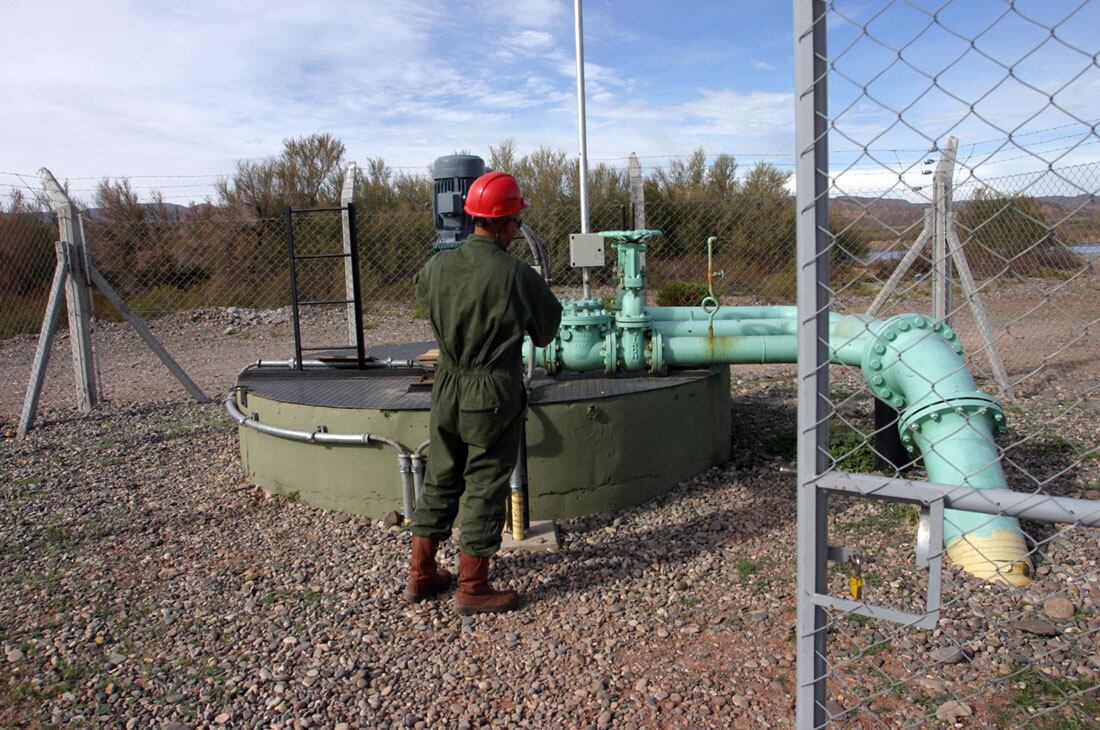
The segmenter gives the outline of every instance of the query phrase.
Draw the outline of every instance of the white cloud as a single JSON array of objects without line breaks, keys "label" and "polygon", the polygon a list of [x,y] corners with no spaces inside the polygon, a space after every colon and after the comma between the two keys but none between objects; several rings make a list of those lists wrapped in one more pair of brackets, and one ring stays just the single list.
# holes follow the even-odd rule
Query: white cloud
[{"label": "white cloud", "polygon": [[[64,22],[57,22],[58,7],[45,3],[10,3],[0,28],[0,130],[0,169],[32,172],[45,163],[61,177],[228,172],[236,160],[276,154],[283,138],[326,130],[345,140],[350,160],[381,156],[392,166],[421,172],[438,155],[465,148],[487,155],[489,146],[511,136],[521,154],[542,146],[576,150],[572,4],[565,0],[472,1],[459,12],[434,0],[372,0],[366,13],[360,3],[331,0],[310,6],[308,14],[293,0],[196,0],[186,3],[104,1],[66,6]],[[746,81],[776,74],[675,73],[684,39],[672,38],[660,51],[660,72],[642,72],[640,49],[652,52],[655,31],[637,32],[641,19],[610,5],[593,9],[586,70],[590,152],[594,158],[684,154],[701,145],[712,153],[785,152],[793,149],[793,94],[784,88],[753,89]],[[841,117],[840,126],[856,138],[883,147],[923,147],[928,143],[866,97]],[[944,102],[911,108],[907,118],[928,135],[954,133],[966,142],[998,135],[990,125]],[[1092,69],[1057,97],[1070,113],[1095,120],[1100,73]],[[1024,122],[1033,109],[1006,91],[985,100],[979,110],[1006,128]],[[748,40],[738,65],[773,72],[768,51]],[[830,87],[835,115],[862,92],[838,79]],[[1070,115],[1053,109],[1027,125],[1029,129],[1067,123]],[[1077,151],[1065,164],[1082,160],[1097,147]],[[853,146],[835,134],[832,147]]]},{"label": "white cloud", "polygon": [[542,49],[552,47],[554,43],[554,38],[549,32],[541,31],[526,30],[521,32],[515,37],[514,42],[518,45],[536,49]]},{"label": "white cloud", "polygon": [[496,1],[484,4],[484,10],[489,14],[509,23],[525,27],[543,28],[549,25],[572,19],[572,5],[565,0],[509,0],[505,2]]}]

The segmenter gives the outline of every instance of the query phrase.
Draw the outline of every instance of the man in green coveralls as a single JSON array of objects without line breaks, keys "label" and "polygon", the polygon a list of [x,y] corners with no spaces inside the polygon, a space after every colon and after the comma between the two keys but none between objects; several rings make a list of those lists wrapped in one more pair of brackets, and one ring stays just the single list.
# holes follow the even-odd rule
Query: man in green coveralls
[{"label": "man in green coveralls", "polygon": [[427,310],[439,349],[430,416],[430,456],[425,483],[411,522],[412,554],[406,598],[414,602],[447,590],[451,574],[437,567],[435,557],[439,544],[449,537],[461,503],[460,568],[454,607],[461,614],[507,611],[518,605],[515,591],[494,591],[488,583],[489,559],[500,547],[510,475],[517,461],[525,397],[521,351],[525,333],[539,346],[545,346],[556,335],[563,308],[534,268],[506,253],[520,226],[520,215],[528,206],[515,179],[506,173],[490,172],[472,182],[463,208],[474,220],[474,233],[457,249],[440,252],[429,260],[416,279],[417,302]]}]

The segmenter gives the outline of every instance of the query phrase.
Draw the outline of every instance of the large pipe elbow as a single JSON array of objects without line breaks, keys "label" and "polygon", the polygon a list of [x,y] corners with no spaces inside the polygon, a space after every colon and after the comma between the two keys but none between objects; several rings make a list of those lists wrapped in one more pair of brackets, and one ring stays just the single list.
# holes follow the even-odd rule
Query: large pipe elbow
[{"label": "large pipe elbow", "polygon": [[[1006,488],[1006,482],[994,437],[1005,430],[1004,412],[995,398],[979,391],[962,357],[962,347],[955,332],[947,325],[920,315],[904,314],[880,322],[863,318],[862,324],[868,335],[852,339],[863,343],[859,366],[874,395],[899,411],[899,429],[903,443],[911,453],[921,453],[930,482],[977,488]],[[944,521],[944,544],[949,557],[971,574],[986,580],[1018,585],[1028,584],[1031,567],[1026,544],[1017,518],[946,509]],[[858,324],[851,319],[843,326],[854,333]]]}]

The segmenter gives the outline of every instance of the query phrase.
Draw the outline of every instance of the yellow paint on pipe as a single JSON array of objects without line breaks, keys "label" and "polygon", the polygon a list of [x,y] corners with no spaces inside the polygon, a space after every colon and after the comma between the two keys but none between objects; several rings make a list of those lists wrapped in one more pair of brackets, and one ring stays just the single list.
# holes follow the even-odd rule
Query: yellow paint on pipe
[{"label": "yellow paint on pipe", "polygon": [[1023,587],[1030,583],[1030,563],[1026,558],[1028,551],[1023,535],[1009,530],[997,530],[985,536],[970,533],[953,542],[946,551],[949,558],[969,573],[979,578],[992,582],[1000,582],[1017,587]]},{"label": "yellow paint on pipe", "polygon": [[522,492],[513,492],[511,496],[512,534],[513,540],[520,541],[525,538],[525,533],[523,521],[524,509],[524,496]]}]

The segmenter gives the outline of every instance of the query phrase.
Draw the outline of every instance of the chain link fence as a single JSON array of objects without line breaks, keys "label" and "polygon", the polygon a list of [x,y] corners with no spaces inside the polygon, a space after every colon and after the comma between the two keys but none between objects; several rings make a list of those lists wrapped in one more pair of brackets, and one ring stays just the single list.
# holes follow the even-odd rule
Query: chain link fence
[{"label": "chain link fence", "polygon": [[[996,345],[1010,373],[1018,377],[1045,363],[1052,327],[1062,332],[1100,314],[1095,306],[1095,262],[1100,260],[1100,206],[1093,196],[1100,187],[1100,163],[1048,168],[1007,176],[977,175],[961,161],[953,196],[958,230],[997,336]],[[232,327],[237,312],[286,326],[289,292],[285,217],[249,219],[209,205],[186,209],[146,208],[137,220],[114,220],[91,211],[80,217],[94,263],[138,315],[154,322],[169,315],[203,318]],[[795,206],[786,186],[787,176],[772,168],[770,181],[754,174],[725,195],[701,189],[692,194],[646,201],[644,225],[666,232],[648,251],[647,265],[652,301],[665,305],[696,304],[707,292],[707,238],[714,236],[715,293],[729,304],[786,303],[795,297]],[[837,311],[865,311],[919,234],[926,211],[934,205],[930,195],[899,184],[870,192],[839,185],[835,188],[829,226],[837,239],[831,262]],[[364,316],[370,328],[381,319],[417,322],[412,279],[428,255],[434,235],[429,212],[416,207],[385,212],[357,209]],[[40,326],[54,264],[55,221],[48,212],[23,203],[0,214],[0,278],[0,338],[36,333]],[[532,207],[525,219],[550,250],[555,284],[562,296],[579,296],[581,273],[568,267],[568,234],[580,229],[580,214],[574,202]],[[883,311],[930,311],[931,250],[925,249]],[[607,202],[590,210],[592,231],[637,226],[633,205]],[[311,266],[306,287],[332,299],[344,294],[342,262]],[[312,220],[300,236],[326,238],[338,247],[341,231],[339,216],[329,216],[323,227]],[[343,310],[335,307],[309,314],[339,338]],[[950,320],[968,342],[976,332],[968,308],[957,307]],[[616,281],[610,265],[593,273],[594,292],[609,297]],[[1026,389],[1051,390],[1047,371],[1020,383]],[[94,312],[105,320],[118,317],[111,306],[97,294]],[[1086,336],[1067,345],[1087,362],[1092,342]],[[263,353],[246,342],[236,342],[247,357],[272,356],[271,343]],[[524,240],[518,240],[511,252],[530,259]],[[912,156],[911,168],[919,174],[925,155]],[[985,375],[989,366],[980,358],[969,365]],[[956,279],[955,301],[965,301]],[[281,327],[289,351],[289,326]]]},{"label": "chain link fence", "polygon": [[[798,727],[893,727],[1100,728],[1100,437],[1096,385],[1100,370],[1100,285],[1095,274],[1100,235],[1100,179],[1091,149],[1100,139],[1086,96],[1100,81],[1094,27],[1100,3],[1003,3],[829,2],[803,0],[795,5],[798,190],[799,390]],[[863,233],[868,247],[854,266],[836,265],[850,254],[844,232]],[[873,194],[859,189],[868,176],[884,181]]]}]

